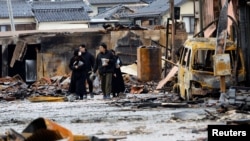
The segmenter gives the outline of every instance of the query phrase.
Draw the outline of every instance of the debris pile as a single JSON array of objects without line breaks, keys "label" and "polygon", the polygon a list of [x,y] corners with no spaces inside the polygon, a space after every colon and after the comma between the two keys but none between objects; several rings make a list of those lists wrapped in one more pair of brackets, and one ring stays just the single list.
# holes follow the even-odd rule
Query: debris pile
[{"label": "debris pile", "polygon": [[9,101],[14,100],[20,98],[22,98],[26,96],[28,92],[28,85],[22,80],[20,76],[16,75],[17,76],[9,77],[0,78],[0,100],[4,100]]},{"label": "debris pile", "polygon": [[30,85],[29,85],[22,80],[20,76],[16,75],[17,76],[10,77],[6,77],[0,78],[0,99],[3,100],[9,101],[19,99],[23,99],[32,96],[61,96],[66,94],[67,92],[68,87],[69,83],[69,77],[62,76],[58,76],[50,78],[48,78],[44,77]]},{"label": "debris pile", "polygon": [[184,107],[188,107],[188,103],[183,101],[178,94],[171,94],[163,95],[161,94],[157,95],[139,94],[141,95],[130,94],[130,96],[128,96],[124,99],[118,99],[114,101],[110,102],[111,107],[112,106],[125,107],[140,108],[147,108],[166,107],[173,107],[177,108]]},{"label": "debris pile", "polygon": [[[61,76],[55,76],[50,78],[48,77],[44,77],[31,84],[28,84],[23,81],[19,75],[15,75],[17,76],[10,77],[6,77],[0,78],[0,100],[12,101],[13,100],[39,96],[45,96],[58,97],[65,96],[69,95],[68,90],[70,82],[70,77],[69,75]],[[155,91],[156,85],[157,87],[157,82],[149,81],[151,82],[142,82],[135,76],[127,74],[124,74],[123,76],[125,84],[126,89],[124,93],[140,94],[145,93],[157,94],[160,91]],[[101,94],[100,85],[100,81],[98,77],[96,77],[96,78],[93,83],[94,83],[94,92],[97,94]]]},{"label": "debris pile", "polygon": [[102,31],[100,32],[107,33],[111,31],[128,30],[147,30],[149,29],[140,26],[136,24],[137,25],[128,25],[130,26],[123,25],[118,23],[114,25],[105,23],[104,25],[103,23],[103,26],[104,30],[100,30]]}]

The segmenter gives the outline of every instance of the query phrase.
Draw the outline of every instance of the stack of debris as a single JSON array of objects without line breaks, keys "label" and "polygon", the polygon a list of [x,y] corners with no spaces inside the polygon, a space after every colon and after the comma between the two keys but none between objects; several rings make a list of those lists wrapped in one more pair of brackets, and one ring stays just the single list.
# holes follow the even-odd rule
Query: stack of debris
[{"label": "stack of debris", "polygon": [[39,96],[64,96],[67,92],[69,84],[69,77],[65,76],[57,76],[50,78],[45,78],[47,77],[42,78],[34,83],[30,85],[29,85],[23,81],[19,75],[15,75],[17,76],[0,78],[0,99],[3,100],[9,101],[19,99],[23,99],[28,97]]},{"label": "stack of debris", "polygon": [[[50,78],[48,77],[44,77],[29,85],[23,81],[19,75],[15,75],[17,76],[10,77],[6,77],[0,78],[0,99],[9,101],[19,99],[41,96],[59,97],[63,97],[67,95],[68,95],[68,90],[70,82],[70,76],[55,76]],[[142,82],[135,76],[127,74],[124,74],[125,89],[126,87],[125,93],[140,94],[145,93],[143,94],[148,93],[155,94],[160,92],[156,91],[155,92],[156,85],[157,87],[157,82],[149,81],[151,82]],[[98,94],[101,93],[100,89],[96,87],[101,87],[100,86],[100,81],[97,86],[95,84],[94,89],[99,90],[98,92],[94,91]],[[98,77],[96,81],[99,81]],[[93,83],[96,84],[96,82]]]},{"label": "stack of debris", "polygon": [[126,99],[118,99],[109,103],[113,106],[124,107],[129,106],[137,108],[144,108],[151,107],[149,108],[164,107],[176,107],[174,108],[181,107],[187,107],[188,105],[188,103],[182,100],[180,96],[178,94],[174,94],[175,93],[166,95],[161,94],[155,95],[143,94],[137,95],[131,94],[127,95]]},{"label": "stack of debris", "polygon": [[28,85],[23,81],[19,75],[15,75],[17,76],[9,77],[9,76],[2,78],[0,78],[0,100],[4,100],[8,101],[15,100],[17,98],[22,98],[26,96],[28,92]]},{"label": "stack of debris", "polygon": [[234,107],[234,109],[243,110],[250,110],[250,87],[235,86],[231,86],[226,94],[222,94],[220,100],[222,102],[222,106],[220,108],[221,111],[226,111],[231,108]]}]

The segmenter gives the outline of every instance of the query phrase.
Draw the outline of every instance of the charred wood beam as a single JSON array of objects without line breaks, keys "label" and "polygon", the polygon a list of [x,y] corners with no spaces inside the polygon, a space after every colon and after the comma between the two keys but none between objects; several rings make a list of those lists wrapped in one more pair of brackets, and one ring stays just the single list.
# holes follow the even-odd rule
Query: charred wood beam
[{"label": "charred wood beam", "polygon": [[2,47],[2,53],[1,51],[2,55],[1,61],[2,59],[1,66],[2,70],[1,71],[1,76],[8,76],[8,67],[9,69],[8,60],[8,42],[6,39],[4,42],[3,40]]},{"label": "charred wood beam", "polygon": [[15,49],[11,60],[10,67],[13,67],[15,63],[16,60],[22,61],[24,56],[26,53],[27,49],[26,42],[21,40],[17,41]]},{"label": "charred wood beam", "polygon": [[188,107],[188,104],[186,103],[153,103],[149,102],[147,103],[143,103],[138,105],[137,108],[141,108],[148,107],[155,108],[161,106],[162,107],[166,107],[179,108]]},{"label": "charred wood beam", "polygon": [[177,64],[169,60],[162,58],[161,59],[175,66],[179,66]]},{"label": "charred wood beam", "polygon": [[235,120],[227,121],[226,124],[229,125],[250,125],[250,120],[248,119],[244,120]]}]

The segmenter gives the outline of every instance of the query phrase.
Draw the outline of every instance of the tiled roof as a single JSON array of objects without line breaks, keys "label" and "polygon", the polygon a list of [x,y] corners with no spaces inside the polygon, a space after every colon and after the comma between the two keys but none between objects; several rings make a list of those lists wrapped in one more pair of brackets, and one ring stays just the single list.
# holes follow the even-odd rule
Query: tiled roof
[{"label": "tiled roof", "polygon": [[88,15],[84,9],[82,8],[78,9],[74,8],[75,9],[48,9],[44,10],[42,9],[34,10],[35,18],[36,18],[38,22],[50,22],[67,21],[89,21],[90,19]]},{"label": "tiled roof", "polygon": [[140,0],[142,1],[149,4],[150,3],[151,3],[156,0]]},{"label": "tiled roof", "polygon": [[129,8],[129,7],[121,5],[117,5],[115,6],[114,6],[93,17],[93,19],[117,19],[125,17],[129,16],[127,15],[129,14],[133,12],[135,12]]},{"label": "tiled roof", "polygon": [[84,2],[82,1],[84,0],[75,0],[73,1],[58,1],[54,2],[48,1],[34,1],[32,4],[33,9],[64,9],[79,8],[77,9],[81,8],[85,8],[83,9],[88,12],[92,12],[92,9]]},{"label": "tiled roof", "polygon": [[[33,15],[30,5],[23,0],[11,0],[13,15],[14,19],[16,17],[32,17]],[[8,8],[7,3],[7,1],[0,1],[0,18],[8,18],[9,16]]]},{"label": "tiled roof", "polygon": [[135,3],[139,3],[142,1],[140,0],[88,0],[91,5],[104,4],[122,4]]},{"label": "tiled roof", "polygon": [[[137,10],[135,13],[129,15],[129,17],[140,17],[155,16],[159,16],[164,14],[170,9],[170,5],[168,0],[157,0],[153,2],[147,6]],[[187,1],[188,0],[174,0],[174,5],[177,6],[178,6]]]}]

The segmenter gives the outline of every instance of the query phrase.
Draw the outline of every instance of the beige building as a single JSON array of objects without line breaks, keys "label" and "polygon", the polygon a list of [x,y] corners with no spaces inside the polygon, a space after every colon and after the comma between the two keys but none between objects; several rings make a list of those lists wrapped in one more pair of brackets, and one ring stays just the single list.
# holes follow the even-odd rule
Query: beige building
[{"label": "beige building", "polygon": [[81,0],[76,0],[72,1],[57,1],[53,2],[49,1],[41,1],[35,2],[35,0],[32,4],[32,10],[34,14],[36,21],[36,29],[39,30],[63,29],[77,29],[88,28],[90,19],[88,15],[88,13],[92,12],[92,10]]},{"label": "beige building", "polygon": [[145,6],[149,5],[147,3],[140,0],[85,0],[83,1],[88,1],[92,10],[94,11],[88,15],[91,17],[96,16],[96,15],[101,13],[109,9],[110,8],[114,7],[113,6],[122,4],[123,6],[134,7],[132,6],[136,7],[141,6]]},{"label": "beige building", "polygon": [[[31,9],[28,4],[23,0],[11,0],[11,4],[13,8],[12,10],[13,20],[13,26],[15,23],[15,27],[14,25],[16,31],[25,30],[34,30],[35,28],[35,20],[32,12]],[[6,0],[4,1],[0,1],[0,32],[11,31],[11,20],[9,17],[10,11],[9,13],[7,2]]]},{"label": "beige building", "polygon": [[[134,19],[134,23],[139,25],[148,27],[157,25],[161,25],[166,26],[167,24],[168,19],[170,19],[170,4],[168,0],[157,0],[153,2],[148,6],[140,9],[138,9],[133,15],[132,13],[129,17]],[[174,6],[180,8],[179,13],[180,13],[178,18],[177,16],[176,20],[179,22],[184,22],[185,24],[186,31],[190,34],[193,34],[194,32],[194,4],[193,0],[174,0]]]}]

